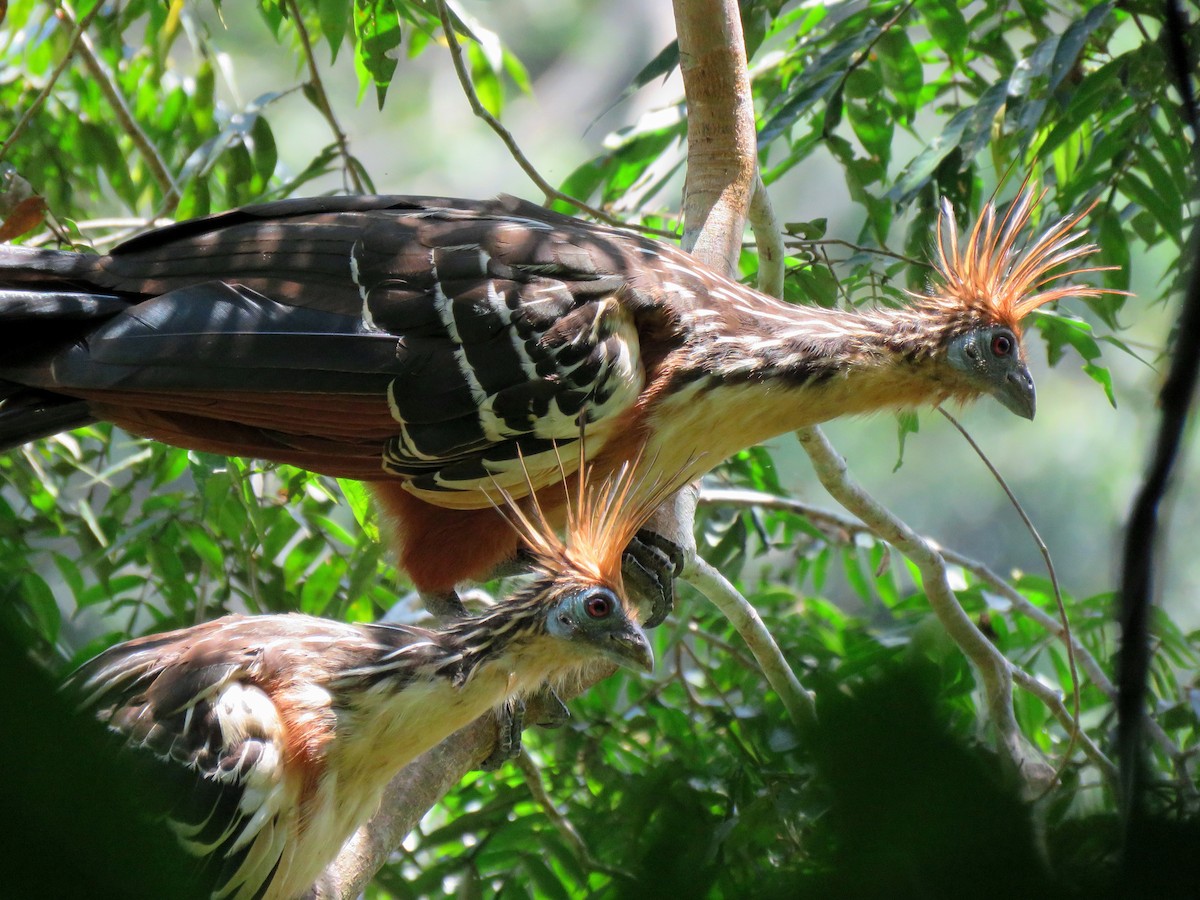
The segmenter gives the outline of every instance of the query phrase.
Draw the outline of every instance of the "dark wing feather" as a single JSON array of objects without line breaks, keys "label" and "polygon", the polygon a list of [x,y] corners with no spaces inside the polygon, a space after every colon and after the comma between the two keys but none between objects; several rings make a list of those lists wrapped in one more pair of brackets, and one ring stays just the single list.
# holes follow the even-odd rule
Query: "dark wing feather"
[{"label": "dark wing feather", "polygon": [[[216,895],[240,898],[258,897],[268,888],[278,866],[288,832],[282,811],[285,801],[278,715],[263,692],[247,682],[254,651],[214,653],[204,640],[217,637],[226,621],[118,645],[85,664],[71,676],[64,688],[107,725],[137,754],[158,761],[155,773],[173,782],[175,804],[163,813],[185,849],[198,857],[202,876],[217,888]],[[228,728],[234,718],[240,727]]]},{"label": "dark wing feather", "polygon": [[[515,455],[525,447],[577,438],[580,414],[586,407],[589,421],[613,421],[631,406],[645,381],[637,317],[647,311],[629,276],[645,246],[618,232],[588,226],[510,198],[484,203],[430,198],[354,197],[280,201],[170,226],[130,240],[102,258],[35,250],[0,252],[0,308],[0,323],[21,328],[33,352],[16,353],[7,334],[0,336],[0,378],[33,389],[85,398],[91,411],[137,432],[200,449],[265,457],[339,475],[367,477],[422,475],[428,491],[474,491],[496,474],[509,489],[524,492]],[[43,410],[40,416],[9,415],[7,430],[18,440],[21,422],[40,435],[57,420]],[[347,398],[349,409],[374,404],[355,427],[324,404],[323,398]],[[558,461],[543,459],[547,480]]]}]

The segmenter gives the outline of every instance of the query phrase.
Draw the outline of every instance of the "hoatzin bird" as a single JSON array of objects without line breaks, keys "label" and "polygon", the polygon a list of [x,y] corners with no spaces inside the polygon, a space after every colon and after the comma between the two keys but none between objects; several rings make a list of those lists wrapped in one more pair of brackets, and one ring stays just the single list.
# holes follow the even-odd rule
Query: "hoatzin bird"
[{"label": "hoatzin bird", "polygon": [[[786,304],[710,271],[678,248],[631,233],[581,221],[508,197],[489,202],[386,196],[359,196],[279,201],[173,225],[127,241],[106,255],[0,247],[0,449],[98,419],[183,447],[277,461],[369,482],[396,531],[400,565],[426,594],[451,592],[458,582],[486,575],[517,552],[517,536],[497,522],[483,490],[494,482],[519,496],[527,492],[523,464],[549,518],[561,518],[563,474],[556,449],[580,438],[601,476],[619,466],[638,443],[681,487],[740,449],[787,431],[844,415],[992,395],[1020,417],[1033,418],[1034,388],[1021,345],[1020,320],[1034,308],[1067,295],[1096,295],[1102,288],[1048,285],[1051,270],[1093,252],[1074,229],[1084,214],[1064,219],[1022,248],[1018,240],[1041,196],[1030,189],[1000,216],[989,203],[961,247],[948,203],[939,226],[936,274],[928,293],[899,308],[831,309]],[[646,626],[665,616],[670,581],[667,591]]]},{"label": "hoatzin bird", "polygon": [[374,813],[387,782],[407,763],[471,721],[549,683],[559,687],[611,663],[649,672],[653,665],[652,651],[621,586],[621,557],[630,537],[662,495],[630,475],[618,479],[572,503],[565,542],[560,541],[535,506],[532,518],[512,504],[510,514],[536,566],[532,580],[479,616],[455,620],[436,630],[408,626],[344,623],[301,615],[228,616],[212,622],[116,645],[85,664],[69,677],[66,688],[132,747],[159,758],[191,785],[187,807],[170,812],[170,823],[185,848],[200,858],[201,874],[220,898],[292,898],[307,890],[353,832]]}]

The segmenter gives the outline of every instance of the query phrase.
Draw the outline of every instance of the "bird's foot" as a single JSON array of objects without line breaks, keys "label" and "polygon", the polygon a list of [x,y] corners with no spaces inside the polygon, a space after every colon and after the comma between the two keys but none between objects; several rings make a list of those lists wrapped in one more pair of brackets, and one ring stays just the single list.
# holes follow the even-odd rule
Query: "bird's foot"
[{"label": "bird's foot", "polygon": [[560,728],[570,717],[569,710],[553,690],[547,684],[527,701],[513,700],[494,714],[497,726],[497,742],[495,748],[480,764],[480,768],[486,771],[495,771],[508,761],[519,756],[522,748],[522,734],[529,712],[536,716],[532,723],[544,728]]},{"label": "bird's foot", "polygon": [[497,741],[493,750],[481,763],[480,768],[486,771],[496,771],[506,762],[518,756],[521,750],[521,734],[524,726],[525,704],[523,700],[513,700],[506,704],[504,708],[495,713],[497,728]]},{"label": "bird's foot", "polygon": [[527,705],[536,715],[535,723],[538,727],[551,729],[561,727],[571,718],[569,710],[563,701],[551,687],[544,685],[530,700]]},{"label": "bird's foot", "polygon": [[634,537],[624,551],[622,563],[622,575],[633,599],[641,605],[650,607],[650,612],[643,622],[644,628],[652,628],[660,624],[673,609],[674,599],[673,579],[682,572],[685,561],[684,553],[678,545],[654,532],[642,528]]},{"label": "bird's foot", "polygon": [[441,620],[466,618],[470,615],[456,591],[452,590],[444,592],[421,592],[421,601],[429,613]]}]

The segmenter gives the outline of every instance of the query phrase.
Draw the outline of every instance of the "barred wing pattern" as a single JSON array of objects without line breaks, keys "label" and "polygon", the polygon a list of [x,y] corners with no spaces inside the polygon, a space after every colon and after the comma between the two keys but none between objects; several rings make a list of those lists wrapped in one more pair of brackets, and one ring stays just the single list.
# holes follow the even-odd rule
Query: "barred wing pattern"
[{"label": "barred wing pattern", "polygon": [[[394,474],[437,504],[481,508],[488,502],[476,489],[497,481],[523,494],[522,456],[537,488],[560,478],[555,443],[566,461],[578,455],[566,447],[580,435],[578,416],[586,416],[590,456],[602,446],[647,383],[637,317],[664,314],[630,285],[637,254],[628,235],[586,225],[509,197],[483,204],[430,198],[354,197],[279,201],[168,227],[128,241],[103,258],[2,249],[3,285],[42,290],[42,309],[24,309],[25,329],[37,339],[14,346],[0,365],[0,380],[86,399],[94,413],[142,434],[200,449],[279,460],[340,476],[375,479]],[[81,307],[78,338],[48,352],[38,316],[60,327],[65,306]],[[0,291],[0,309],[9,323],[23,300],[19,291]]]},{"label": "barred wing pattern", "polygon": [[[197,857],[198,876],[214,887],[213,897],[241,900],[295,896],[309,886],[344,838],[312,833],[311,823],[317,821],[341,828],[341,820],[315,815],[324,803],[338,803],[336,778],[329,797],[320,796],[313,775],[324,767],[339,717],[349,714],[341,698],[362,680],[345,674],[355,664],[374,674],[373,660],[389,660],[405,650],[414,674],[442,655],[434,633],[400,626],[356,625],[289,615],[264,617],[231,616],[193,628],[135,640],[114,647],[85,664],[70,677],[64,689],[115,732],[128,747],[166,762],[161,774],[187,787],[186,800],[167,814],[169,822],[184,848]],[[392,690],[405,687],[404,673],[385,665]],[[337,685],[328,677],[340,672]],[[359,815],[352,806],[344,815]]]}]

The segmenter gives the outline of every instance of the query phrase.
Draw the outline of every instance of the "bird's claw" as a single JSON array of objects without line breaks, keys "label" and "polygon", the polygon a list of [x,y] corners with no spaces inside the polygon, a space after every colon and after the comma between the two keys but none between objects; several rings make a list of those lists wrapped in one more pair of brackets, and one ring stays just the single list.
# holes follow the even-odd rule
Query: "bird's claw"
[{"label": "bird's claw", "polygon": [[660,624],[673,609],[674,597],[673,581],[682,571],[686,561],[683,549],[673,542],[650,529],[640,529],[624,550],[622,572],[631,591],[643,604],[650,603],[650,614],[645,619],[643,628],[652,628]]},{"label": "bird's claw", "polygon": [[497,728],[497,742],[495,748],[481,763],[481,768],[486,771],[494,771],[502,766],[505,762],[518,756],[522,748],[522,734],[528,709],[532,709],[537,717],[535,723],[538,727],[549,728],[561,727],[570,717],[569,710],[553,689],[547,685],[537,692],[528,703],[521,700],[514,700],[495,713]]},{"label": "bird's claw", "polygon": [[546,685],[534,695],[529,704],[537,713],[537,719],[535,723],[538,727],[550,729],[561,727],[570,719],[570,712],[566,705],[552,688]]},{"label": "bird's claw", "polygon": [[480,764],[481,770],[494,771],[498,769],[506,762],[518,756],[521,751],[521,734],[524,726],[525,702],[520,700],[513,700],[495,714],[497,726],[497,741],[493,750]]},{"label": "bird's claw", "polygon": [[437,618],[445,620],[467,618],[469,614],[457,592],[451,590],[446,592],[421,592],[421,601],[428,612]]}]

